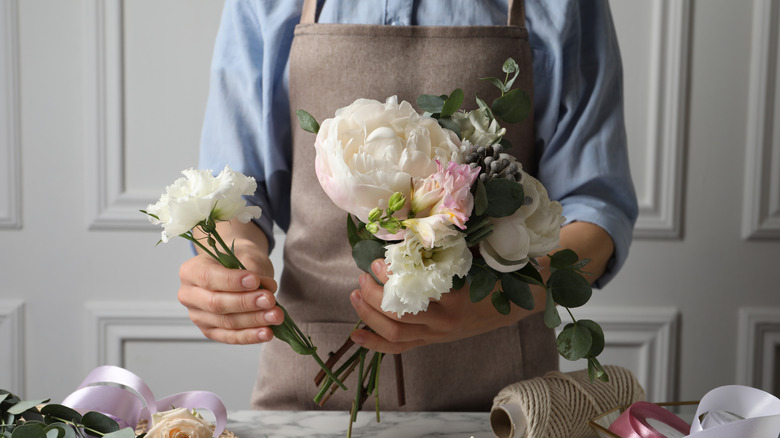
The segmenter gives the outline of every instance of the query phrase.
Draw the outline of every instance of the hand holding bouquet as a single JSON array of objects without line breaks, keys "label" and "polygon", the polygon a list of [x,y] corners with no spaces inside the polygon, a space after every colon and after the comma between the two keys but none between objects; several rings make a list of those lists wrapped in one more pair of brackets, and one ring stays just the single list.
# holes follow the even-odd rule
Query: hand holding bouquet
[{"label": "hand holding bouquet", "polygon": [[[381,309],[401,316],[426,311],[429,302],[468,283],[471,301],[478,302],[490,296],[494,308],[503,315],[509,313],[513,304],[531,311],[535,306],[530,284],[545,288],[547,296],[544,318],[546,326],[556,328],[562,323],[555,303],[568,309],[585,305],[593,291],[581,273],[588,260],[580,260],[573,251],[564,249],[550,255],[550,275],[546,283],[540,274],[537,258],[549,255],[559,244],[559,232],[564,220],[560,203],[550,200],[544,185],[523,170],[522,164],[509,154],[501,123],[519,123],[530,113],[530,100],[522,90],[511,88],[519,69],[511,58],[504,63],[505,79],[487,78],[501,90],[501,96],[489,105],[478,97],[476,110],[462,111],[463,93],[459,88],[447,96],[422,95],[416,102],[425,113],[419,114],[410,103],[390,97],[384,103],[360,98],[319,125],[306,111],[297,111],[302,128],[317,134],[315,169],[323,190],[338,207],[348,212],[347,228],[354,259],[360,268],[371,274],[370,263],[379,257],[385,260],[389,270]],[[564,327],[557,340],[558,352],[568,360],[587,359],[590,379],[608,379],[597,358],[604,346],[604,335],[598,323],[573,318],[571,322]],[[359,362],[361,382],[369,382],[357,391],[353,413],[375,388],[376,370],[381,357],[366,361],[366,351],[349,357],[343,371],[350,371],[348,364]]]}]

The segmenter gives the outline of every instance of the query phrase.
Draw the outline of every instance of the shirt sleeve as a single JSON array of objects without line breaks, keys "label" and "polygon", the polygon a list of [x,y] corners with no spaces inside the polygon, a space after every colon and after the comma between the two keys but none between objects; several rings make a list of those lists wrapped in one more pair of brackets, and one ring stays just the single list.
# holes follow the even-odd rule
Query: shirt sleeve
[{"label": "shirt sleeve", "polygon": [[539,161],[539,179],[547,188],[551,198],[561,202],[567,222],[579,221],[597,224],[612,237],[615,249],[606,271],[594,284],[601,288],[611,280],[623,264],[627,256],[638,212],[637,200],[630,173],[624,120],[622,66],[616,33],[607,0],[576,0],[553,2],[546,0],[526,0],[526,9],[531,43],[534,57],[535,109]]},{"label": "shirt sleeve", "polygon": [[294,28],[300,18],[301,1],[268,2],[257,0],[226,0],[213,53],[209,93],[201,138],[199,167],[220,170],[226,165],[256,179],[258,186],[255,195],[247,197],[248,203],[262,208],[262,216],[254,221],[268,237],[270,249],[274,247],[273,228],[274,221],[284,230],[289,223],[289,195],[291,175],[291,148],[287,69]]}]

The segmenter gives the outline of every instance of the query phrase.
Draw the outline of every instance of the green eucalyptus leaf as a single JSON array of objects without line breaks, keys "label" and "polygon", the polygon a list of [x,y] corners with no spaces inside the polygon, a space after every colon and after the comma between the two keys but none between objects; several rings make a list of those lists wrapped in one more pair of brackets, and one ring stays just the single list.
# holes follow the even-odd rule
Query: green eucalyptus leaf
[{"label": "green eucalyptus leaf", "polygon": [[456,275],[454,275],[452,279],[453,285],[452,284],[452,289],[458,290],[463,288],[466,284],[466,277],[460,277]]},{"label": "green eucalyptus leaf", "polygon": [[520,307],[527,310],[532,310],[535,305],[533,295],[528,284],[517,276],[510,273],[505,273],[501,275],[501,286],[508,299],[515,304]]},{"label": "green eucalyptus leaf", "polygon": [[500,314],[505,315],[509,314],[511,310],[509,300],[506,294],[499,290],[492,293],[491,300],[494,307]]},{"label": "green eucalyptus leaf", "polygon": [[520,70],[518,65],[516,61],[512,58],[508,58],[502,66],[502,71],[508,74],[514,73],[512,77],[506,82],[505,87],[505,91],[509,90],[512,86],[518,76]]},{"label": "green eucalyptus leaf", "polygon": [[584,305],[590,298],[592,294],[592,287],[582,275],[570,269],[560,269],[552,272],[548,280],[548,286],[552,293],[553,298],[557,304],[570,308],[575,308]]},{"label": "green eucalyptus leaf", "polygon": [[441,118],[445,118],[450,116],[458,110],[461,106],[463,102],[464,98],[464,94],[462,89],[458,88],[451,93],[445,101],[442,107],[441,112]]},{"label": "green eucalyptus leaf", "polygon": [[576,323],[568,323],[558,336],[556,341],[558,352],[566,359],[572,361],[578,360],[586,356],[590,350],[592,342],[591,333],[587,328]]},{"label": "green eucalyptus leaf", "polygon": [[492,106],[492,110],[495,117],[508,123],[518,123],[525,119],[530,114],[531,108],[531,102],[530,98],[526,92],[520,89],[516,89],[508,92],[502,96],[494,100]]},{"label": "green eucalyptus leaf", "polygon": [[127,427],[107,434],[102,437],[104,438],[136,438],[135,431],[131,428]]},{"label": "green eucalyptus leaf", "polygon": [[46,434],[47,438],[65,438],[65,431],[63,427],[59,426],[47,426],[44,430]]},{"label": "green eucalyptus leaf", "polygon": [[438,124],[443,128],[449,130],[455,133],[460,140],[462,138],[462,134],[460,129],[460,125],[456,122],[449,118],[438,118]]},{"label": "green eucalyptus leaf", "polygon": [[515,213],[517,209],[523,205],[524,199],[524,194],[523,185],[516,182],[501,178],[494,178],[486,183],[485,186],[488,202],[488,206],[485,213],[488,216],[498,218],[510,216]]},{"label": "green eucalyptus leaf", "polygon": [[470,288],[470,299],[473,303],[480,302],[490,294],[493,289],[498,278],[496,274],[491,270],[473,264],[468,276]]},{"label": "green eucalyptus leaf", "polygon": [[347,214],[347,236],[351,247],[353,247],[358,241],[362,240],[359,232],[358,227],[354,222],[351,214]]},{"label": "green eucalyptus leaf", "polygon": [[518,71],[519,67],[517,63],[514,59],[510,57],[506,60],[505,61],[502,66],[502,71],[505,73],[513,73]]},{"label": "green eucalyptus leaf", "polygon": [[609,377],[606,371],[599,361],[594,357],[588,357],[588,372],[591,383],[595,380],[599,380],[603,382],[609,382]]},{"label": "green eucalyptus leaf", "polygon": [[440,96],[423,94],[418,97],[416,101],[417,105],[423,110],[430,113],[435,114],[441,113],[445,102]]},{"label": "green eucalyptus leaf", "polygon": [[[475,96],[475,99],[479,108],[484,108],[490,111],[490,109],[486,102],[484,100],[477,96]],[[492,118],[492,114],[491,112],[491,116]]]},{"label": "green eucalyptus leaf", "polygon": [[91,411],[84,414],[82,420],[82,424],[87,428],[100,433],[103,434],[114,432],[120,429],[120,428],[116,421],[101,413],[93,411]]},{"label": "green eucalyptus leaf", "polygon": [[[59,422],[55,423],[50,423],[45,429],[48,438],[75,438],[76,434],[74,428],[70,425]],[[56,431],[56,435],[52,435],[52,431]]]},{"label": "green eucalyptus leaf", "polygon": [[546,305],[544,315],[544,319],[545,325],[549,328],[555,328],[559,326],[562,322],[556,305],[552,297],[552,292],[548,288],[547,292]]},{"label": "green eucalyptus leaf", "polygon": [[578,260],[577,253],[570,249],[563,249],[555,253],[550,256],[550,267],[553,269],[560,269],[569,268],[573,266]]},{"label": "green eucalyptus leaf", "polygon": [[[376,240],[362,240],[354,245],[352,249],[352,255],[358,267],[365,272],[369,273],[374,276],[371,265],[375,259],[384,259],[385,255],[385,248],[384,243]],[[374,277],[377,282],[381,284],[379,280]]]},{"label": "green eucalyptus leaf", "polygon": [[475,186],[474,201],[474,212],[475,216],[482,216],[487,209],[488,205],[488,199],[484,183],[478,178],[477,178]]},{"label": "green eucalyptus leaf", "polygon": [[41,408],[41,413],[51,420],[49,423],[57,421],[80,424],[83,416],[76,411],[68,407],[58,404],[47,404]]},{"label": "green eucalyptus leaf", "polygon": [[533,265],[535,264],[529,262],[522,268],[513,273],[518,276],[525,282],[529,284],[533,284],[544,287],[545,286],[544,281],[538,269]]},{"label": "green eucalyptus leaf", "polygon": [[2,391],[1,393],[0,391],[0,407],[3,403],[3,401],[11,395],[9,392]]},{"label": "green eucalyptus leaf", "polygon": [[11,435],[12,438],[48,438],[45,431],[41,424],[37,423],[25,423],[17,427],[15,427]]},{"label": "green eucalyptus leaf", "polygon": [[25,401],[21,401],[15,404],[7,410],[8,413],[16,415],[19,415],[31,409],[35,409],[37,412],[36,406],[41,404],[46,403],[51,399],[42,399],[44,400]]},{"label": "green eucalyptus leaf", "polygon": [[580,319],[576,322],[590,331],[592,339],[592,344],[588,354],[589,357],[596,357],[602,352],[605,346],[605,337],[601,326],[593,320],[585,319]]},{"label": "green eucalyptus leaf", "polygon": [[320,126],[314,117],[310,114],[304,110],[298,109],[296,113],[301,128],[308,132],[312,133],[317,134]]},{"label": "green eucalyptus leaf", "polygon": [[495,77],[487,77],[483,78],[479,78],[482,80],[491,82],[491,83],[504,93],[509,89],[505,87],[505,86],[504,82],[500,79]]}]

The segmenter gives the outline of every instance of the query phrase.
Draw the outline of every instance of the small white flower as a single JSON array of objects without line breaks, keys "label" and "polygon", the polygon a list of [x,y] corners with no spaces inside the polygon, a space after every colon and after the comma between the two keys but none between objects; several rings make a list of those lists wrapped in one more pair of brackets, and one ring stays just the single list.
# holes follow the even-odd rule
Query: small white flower
[{"label": "small white flower", "polygon": [[199,415],[193,414],[190,410],[183,408],[179,408],[168,411],[155,413],[152,417],[152,427],[147,433],[146,438],[212,438],[214,431],[214,426]]},{"label": "small white flower", "polygon": [[256,188],[255,180],[231,169],[227,166],[215,178],[210,170],[187,169],[181,172],[185,177],[177,179],[172,185],[166,187],[166,191],[155,204],[150,204],[146,209],[150,222],[164,226],[161,236],[162,242],[168,242],[170,238],[183,234],[210,218],[214,221],[228,221],[234,218],[245,224],[262,213],[258,206],[247,206],[243,195],[253,195]]},{"label": "small white flower", "polygon": [[401,316],[407,313],[417,314],[418,312],[427,310],[430,300],[439,300],[442,294],[451,291],[453,276],[463,277],[467,274],[472,262],[472,255],[463,237],[447,236],[441,239],[433,249],[426,248],[416,233],[408,233],[402,242],[387,246],[386,257],[389,271],[388,280],[384,287],[384,293],[381,307],[385,311],[394,312]]}]

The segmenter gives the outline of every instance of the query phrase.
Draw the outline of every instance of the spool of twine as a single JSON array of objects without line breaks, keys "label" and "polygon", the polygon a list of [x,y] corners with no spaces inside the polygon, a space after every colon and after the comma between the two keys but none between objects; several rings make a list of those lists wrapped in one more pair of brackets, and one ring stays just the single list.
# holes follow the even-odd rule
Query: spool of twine
[{"label": "spool of twine", "polygon": [[625,406],[645,399],[644,390],[629,370],[615,366],[605,366],[610,382],[590,381],[587,370],[565,373],[557,371],[550,372],[543,376],[510,385],[501,390],[494,400],[490,418],[491,426],[495,435],[500,438],[583,438],[595,436],[594,431],[589,428],[588,421],[602,413],[619,406]]}]

